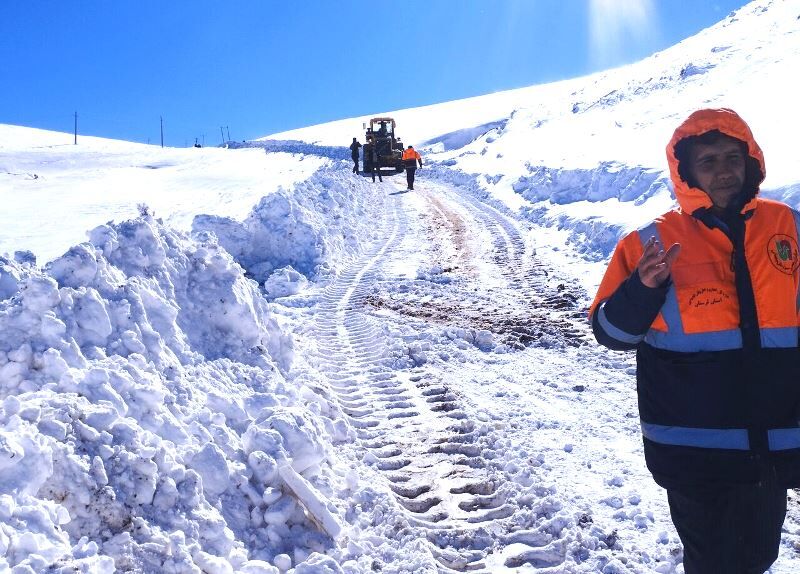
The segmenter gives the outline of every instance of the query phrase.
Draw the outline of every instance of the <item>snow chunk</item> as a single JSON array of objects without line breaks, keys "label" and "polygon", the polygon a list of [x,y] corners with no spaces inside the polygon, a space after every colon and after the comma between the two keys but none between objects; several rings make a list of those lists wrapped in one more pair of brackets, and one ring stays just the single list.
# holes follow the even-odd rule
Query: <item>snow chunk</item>
[{"label": "snow chunk", "polygon": [[291,266],[287,266],[277,270],[271,274],[264,284],[264,289],[270,298],[287,297],[285,296],[294,295],[304,290],[308,285],[308,281],[305,276],[294,270]]},{"label": "snow chunk", "polygon": [[320,421],[306,410],[296,407],[275,407],[264,411],[258,420],[251,424],[242,437],[243,445],[247,454],[260,450],[279,461],[288,457],[295,471],[302,472],[320,463],[327,457],[321,439],[323,428]]},{"label": "snow chunk", "polygon": [[294,574],[344,574],[344,572],[334,559],[317,553],[312,553],[307,560],[295,567]]},{"label": "snow chunk", "polygon": [[202,479],[203,491],[211,498],[217,497],[227,489],[230,483],[228,466],[224,455],[220,448],[212,443],[208,443],[197,453],[192,457],[189,466],[198,472]]}]

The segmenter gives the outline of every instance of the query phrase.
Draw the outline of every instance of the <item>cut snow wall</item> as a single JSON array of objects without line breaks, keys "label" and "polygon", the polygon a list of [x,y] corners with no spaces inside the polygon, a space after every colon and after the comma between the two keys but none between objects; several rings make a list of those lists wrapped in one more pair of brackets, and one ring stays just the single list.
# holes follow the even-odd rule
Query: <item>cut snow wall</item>
[{"label": "cut snow wall", "polygon": [[381,221],[381,212],[369,201],[365,179],[352,176],[350,169],[341,162],[317,171],[312,177],[289,190],[280,189],[263,197],[243,222],[210,215],[196,216],[193,222],[193,231],[213,232],[218,238],[219,242],[256,281],[263,283],[277,270],[288,266],[310,278],[327,271],[334,271],[362,249],[361,243],[374,235],[374,221]]},{"label": "cut snow wall", "polygon": [[[573,170],[557,169],[540,166],[527,166],[528,174],[520,177],[511,184],[512,189],[531,203],[529,207],[521,209],[518,215],[538,225],[568,230],[571,247],[590,261],[602,260],[610,256],[618,240],[630,230],[627,226],[605,218],[603,211],[608,209],[607,205],[600,206],[601,202],[616,200],[640,206],[656,195],[671,192],[668,176],[664,172],[639,166],[627,166],[613,162],[604,162],[594,169],[577,169]],[[468,174],[444,164],[430,162],[426,170],[428,176],[457,187],[503,211],[509,210],[500,201],[492,197],[491,188],[504,180],[504,175]],[[598,203],[598,208],[596,216],[573,217],[566,211],[553,208],[578,202]]]}]

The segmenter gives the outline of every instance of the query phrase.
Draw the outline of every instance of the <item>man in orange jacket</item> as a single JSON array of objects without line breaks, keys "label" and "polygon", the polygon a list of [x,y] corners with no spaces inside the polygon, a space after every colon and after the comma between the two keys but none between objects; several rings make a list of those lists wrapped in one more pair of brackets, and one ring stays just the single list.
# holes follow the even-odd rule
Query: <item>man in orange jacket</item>
[{"label": "man in orange jacket", "polygon": [[407,187],[410,191],[414,189],[415,172],[417,168],[417,162],[419,163],[419,167],[422,168],[422,162],[420,154],[414,150],[413,146],[409,145],[403,153],[402,158],[405,168],[407,176]]},{"label": "man in orange jacket", "polygon": [[666,150],[678,207],[620,240],[589,312],[597,341],[614,350],[637,350],[637,389],[646,463],[656,482],[666,489],[673,522],[683,543],[685,574],[762,574],[777,558],[788,488],[800,487],[800,355],[798,347],[800,284],[798,245],[800,214],[785,204],[757,197],[765,172],[763,154],[746,123],[731,109],[707,109],[694,112],[675,132]]}]

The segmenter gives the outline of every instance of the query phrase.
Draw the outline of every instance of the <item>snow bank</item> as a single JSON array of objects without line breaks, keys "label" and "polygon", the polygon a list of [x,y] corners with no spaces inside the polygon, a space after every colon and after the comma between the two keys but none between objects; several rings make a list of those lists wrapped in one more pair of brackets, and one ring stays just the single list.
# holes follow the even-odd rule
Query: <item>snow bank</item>
[{"label": "snow bank", "polygon": [[338,408],[298,379],[289,383],[284,375],[294,359],[291,340],[278,325],[258,289],[212,234],[201,232],[192,237],[170,229],[146,214],[136,220],[100,226],[90,233],[90,241],[74,247],[40,271],[31,264],[0,258],[0,569],[40,573],[53,565],[88,572],[278,572],[330,546],[328,534],[337,535],[338,520],[323,491],[329,487],[331,436],[347,437]]},{"label": "snow bank", "polygon": [[512,186],[513,190],[532,202],[548,200],[555,204],[563,204],[586,200],[595,202],[615,198],[621,201],[632,201],[639,205],[660,191],[669,187],[667,178],[662,171],[638,166],[629,166],[616,162],[603,162],[596,168],[591,170],[585,169],[570,170],[528,165],[529,175],[521,176]]},{"label": "snow bank", "polygon": [[478,138],[485,135],[493,130],[502,130],[505,126],[508,120],[500,120],[476,126],[457,130],[425,141],[417,146],[420,149],[438,152],[462,148],[473,142]]},{"label": "snow bank", "polygon": [[[193,225],[193,230],[213,232],[218,238],[219,242],[254,279],[261,283],[270,279],[269,294],[280,297],[301,285],[303,281],[284,268],[301,273],[307,278],[338,269],[363,248],[363,243],[373,237],[375,221],[380,221],[380,214],[370,202],[363,188],[365,183],[351,174],[341,162],[317,171],[313,176],[290,191],[282,189],[262,198],[243,222],[210,215],[196,216]],[[276,287],[280,283],[286,284],[287,290]],[[278,277],[270,278],[276,272]]]},{"label": "snow bank", "polygon": [[260,140],[240,142],[229,142],[225,145],[231,149],[244,148],[263,148],[266,152],[276,153],[281,152],[285,153],[298,154],[298,159],[303,160],[303,156],[318,156],[336,160],[350,161],[351,153],[348,146],[319,145],[297,140],[258,139]]},{"label": "snow bank", "polygon": [[[672,207],[674,196],[666,174],[652,169],[609,162],[601,164],[595,169],[569,169],[527,165],[527,174],[517,177],[499,174],[467,173],[447,161],[441,162],[431,161],[425,171],[424,176],[450,185],[497,209],[541,226],[563,230],[570,248],[589,261],[601,261],[610,255],[620,237],[631,230],[631,221],[646,220],[649,213],[653,218]],[[506,199],[513,194],[523,199],[522,203]]]}]

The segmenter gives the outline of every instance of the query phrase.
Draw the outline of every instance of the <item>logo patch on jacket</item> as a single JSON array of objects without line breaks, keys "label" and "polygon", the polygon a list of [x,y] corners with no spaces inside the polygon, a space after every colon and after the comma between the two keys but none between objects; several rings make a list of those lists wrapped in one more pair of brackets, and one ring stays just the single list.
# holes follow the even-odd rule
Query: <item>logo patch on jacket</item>
[{"label": "logo patch on jacket", "polygon": [[770,260],[775,267],[782,272],[790,275],[794,273],[800,265],[800,259],[798,256],[798,245],[794,238],[781,234],[775,234],[769,241],[767,250],[768,250]]}]

